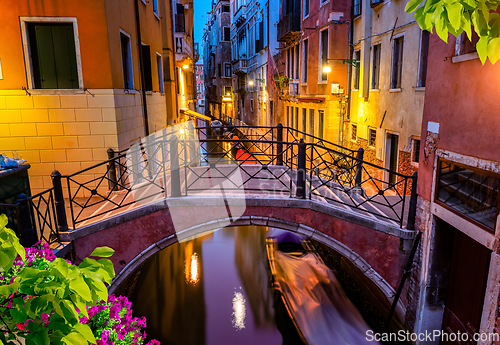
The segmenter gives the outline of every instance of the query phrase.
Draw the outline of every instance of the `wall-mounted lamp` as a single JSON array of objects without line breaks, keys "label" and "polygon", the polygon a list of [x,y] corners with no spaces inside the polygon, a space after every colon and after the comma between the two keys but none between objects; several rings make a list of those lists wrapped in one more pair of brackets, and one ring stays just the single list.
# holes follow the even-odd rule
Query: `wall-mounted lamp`
[{"label": "wall-mounted lamp", "polygon": [[185,70],[189,68],[189,66],[190,65],[187,64],[183,65],[182,69],[183,68]]},{"label": "wall-mounted lamp", "polygon": [[253,86],[254,84],[253,80],[250,80],[248,83],[249,86]]},{"label": "wall-mounted lamp", "polygon": [[330,66],[326,65],[324,66],[322,71],[325,73],[330,73],[331,71],[331,70]]},{"label": "wall-mounted lamp", "polygon": [[[342,61],[343,64],[347,63],[351,65],[356,68],[359,68],[360,66],[360,60],[350,59],[326,59],[327,63],[329,62],[327,61]],[[325,64],[325,67],[323,67],[323,72],[327,73],[331,72],[331,70],[329,66],[328,67],[329,71],[325,70],[327,68]]]}]

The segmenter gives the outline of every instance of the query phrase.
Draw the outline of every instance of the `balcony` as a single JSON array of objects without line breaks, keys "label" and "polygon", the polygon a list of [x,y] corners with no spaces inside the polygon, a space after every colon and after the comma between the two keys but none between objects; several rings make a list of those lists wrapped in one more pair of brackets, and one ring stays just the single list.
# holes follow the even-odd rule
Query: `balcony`
[{"label": "balcony", "polygon": [[247,11],[246,5],[242,5],[235,14],[233,18],[233,22],[235,23],[237,27],[241,26],[246,20],[246,9]]},{"label": "balcony", "polygon": [[193,43],[192,38],[188,36],[184,33],[180,33],[176,32],[174,35],[174,50],[177,62],[188,56],[192,61],[196,61],[193,50]]},{"label": "balcony", "polygon": [[233,70],[235,74],[241,74],[239,75],[247,74],[248,69],[247,66],[247,60],[245,59],[241,59],[240,57],[240,59],[233,63]]},{"label": "balcony", "polygon": [[288,43],[294,41],[300,34],[300,13],[290,13],[282,18],[278,23],[277,30],[277,41],[282,42]]}]

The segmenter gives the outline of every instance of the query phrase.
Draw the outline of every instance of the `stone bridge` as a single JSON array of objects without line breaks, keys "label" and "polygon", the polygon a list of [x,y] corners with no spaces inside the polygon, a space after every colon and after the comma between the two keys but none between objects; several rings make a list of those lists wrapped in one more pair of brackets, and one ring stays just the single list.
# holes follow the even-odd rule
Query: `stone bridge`
[{"label": "stone bridge", "polygon": [[[204,195],[165,199],[135,208],[131,210],[62,234],[62,241],[72,241],[77,260],[82,259],[90,254],[95,247],[108,246],[116,250],[112,258],[117,275],[110,289],[111,293],[133,272],[150,257],[162,249],[181,240],[188,239],[227,226],[238,226],[251,225],[273,227],[289,230],[320,242],[332,248],[346,259],[378,287],[390,304],[402,275],[402,268],[406,263],[416,233],[366,215],[314,200],[296,199],[283,196],[247,195],[228,195],[224,197]],[[244,205],[244,211],[236,217],[228,216],[226,211],[228,203],[232,205]],[[400,319],[404,319],[404,305],[399,301],[397,311]],[[220,214],[221,209],[226,216]]]}]

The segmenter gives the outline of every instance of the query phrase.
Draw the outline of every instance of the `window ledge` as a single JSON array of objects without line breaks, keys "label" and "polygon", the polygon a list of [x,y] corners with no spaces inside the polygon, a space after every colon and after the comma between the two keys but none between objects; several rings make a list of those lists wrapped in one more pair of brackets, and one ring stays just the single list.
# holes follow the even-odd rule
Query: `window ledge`
[{"label": "window ledge", "polygon": [[375,150],[376,148],[376,146],[368,145],[367,144],[367,148],[370,149]]},{"label": "window ledge", "polygon": [[28,92],[32,95],[70,95],[81,94],[85,94],[85,90],[83,89],[28,89]]},{"label": "window ledge", "polygon": [[158,20],[160,21],[161,20],[159,14],[158,14],[154,12],[154,15],[157,19]]},{"label": "window ledge", "polygon": [[415,91],[420,92],[425,91],[425,86],[421,87],[415,87]]},{"label": "window ledge", "polygon": [[142,2],[144,5],[148,5],[147,4],[146,0],[142,0]]},{"label": "window ledge", "polygon": [[354,88],[350,91],[358,92],[360,90],[358,89]]},{"label": "window ledge", "polygon": [[472,53],[466,54],[454,56],[452,58],[452,63],[458,63],[471,60],[477,59],[479,58],[477,52]]},{"label": "window ledge", "polygon": [[402,92],[402,88],[396,88],[392,89],[389,89],[389,92],[393,93]]},{"label": "window ledge", "polygon": [[371,89],[368,91],[373,92],[380,92],[380,89]]},{"label": "window ledge", "polygon": [[418,170],[419,166],[419,163],[417,162],[411,162],[411,166],[417,168]]},{"label": "window ledge", "polygon": [[320,80],[319,79],[318,84],[326,85],[328,82],[327,80]]},{"label": "window ledge", "polygon": [[330,2],[330,0],[328,0],[324,1],[322,4],[321,2],[320,8],[324,6]]},{"label": "window ledge", "polygon": [[138,91],[129,89],[124,89],[124,92],[128,94],[134,94],[138,93]]}]

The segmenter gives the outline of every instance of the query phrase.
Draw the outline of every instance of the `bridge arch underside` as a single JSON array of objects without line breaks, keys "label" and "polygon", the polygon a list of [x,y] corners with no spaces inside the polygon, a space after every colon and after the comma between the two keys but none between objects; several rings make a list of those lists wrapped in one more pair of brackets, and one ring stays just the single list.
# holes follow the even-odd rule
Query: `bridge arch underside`
[{"label": "bridge arch underside", "polygon": [[[180,241],[228,226],[246,226],[250,225],[280,228],[301,234],[325,245],[337,253],[366,285],[373,297],[383,299],[380,304],[383,309],[390,305],[402,275],[402,269],[407,261],[415,233],[353,213],[309,200],[282,198],[245,197],[238,201],[244,206],[244,212],[237,218],[227,216],[227,202],[219,198],[201,198],[186,197],[178,198],[176,202],[150,204],[134,210],[65,234],[68,240],[73,240],[76,258],[82,259],[89,255],[95,247],[106,245],[116,250],[112,258],[117,273],[110,290],[111,294],[139,267],[148,259],[164,248]],[[403,324],[407,315],[406,298],[399,301],[396,312]],[[222,208],[226,216],[220,216]]]}]

